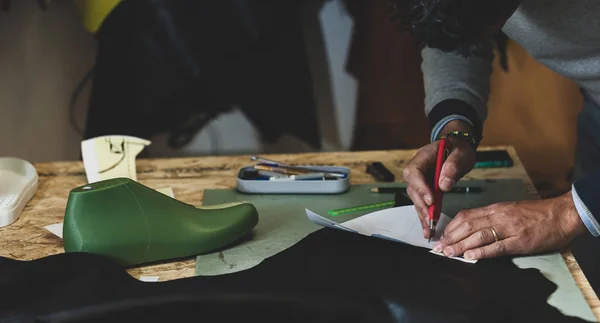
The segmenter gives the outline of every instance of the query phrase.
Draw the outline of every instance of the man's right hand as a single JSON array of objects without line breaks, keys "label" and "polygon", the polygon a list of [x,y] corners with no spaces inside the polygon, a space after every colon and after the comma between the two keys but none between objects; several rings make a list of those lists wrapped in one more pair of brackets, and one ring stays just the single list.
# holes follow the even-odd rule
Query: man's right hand
[{"label": "man's right hand", "polygon": [[[421,148],[405,168],[403,171],[404,180],[408,182],[407,189],[407,193],[412,200],[417,210],[424,233],[424,237],[428,240],[430,233],[428,222],[428,207],[434,203],[433,198],[434,198],[432,185],[435,170],[435,166],[439,141],[436,141]],[[441,170],[439,185],[442,191],[449,191],[459,179],[467,173],[474,167],[476,160],[475,151],[468,140],[461,138],[449,137],[451,144],[450,153]],[[448,123],[440,132],[442,134],[452,131],[461,131],[473,133],[470,125],[462,121],[455,120]]]}]

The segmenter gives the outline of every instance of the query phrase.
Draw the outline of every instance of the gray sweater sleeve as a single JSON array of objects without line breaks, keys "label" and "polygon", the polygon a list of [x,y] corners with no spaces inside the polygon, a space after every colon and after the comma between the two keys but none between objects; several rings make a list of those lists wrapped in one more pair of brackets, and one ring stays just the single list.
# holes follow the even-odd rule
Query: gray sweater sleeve
[{"label": "gray sweater sleeve", "polygon": [[[439,130],[448,122],[455,119],[461,119],[481,127],[487,115],[487,105],[490,89],[490,79],[493,67],[494,53],[494,44],[492,40],[481,44],[481,56],[471,56],[467,58],[458,54],[446,52],[430,48],[424,48],[421,53],[423,60],[421,66],[424,78],[425,100],[425,111],[429,119],[432,132],[432,141],[434,141]],[[448,100],[461,103],[462,107],[457,109],[455,104],[440,104]]]}]

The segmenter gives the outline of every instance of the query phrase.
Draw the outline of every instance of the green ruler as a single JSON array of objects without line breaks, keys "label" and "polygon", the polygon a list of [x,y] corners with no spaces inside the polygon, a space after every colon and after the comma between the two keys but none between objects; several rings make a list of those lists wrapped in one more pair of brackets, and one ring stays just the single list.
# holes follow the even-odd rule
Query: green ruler
[{"label": "green ruler", "polygon": [[387,201],[389,202],[384,202],[364,205],[352,207],[333,210],[328,211],[329,215],[333,216],[337,216],[345,214],[353,213],[357,212],[373,210],[381,209],[390,207],[394,207],[395,201]]}]

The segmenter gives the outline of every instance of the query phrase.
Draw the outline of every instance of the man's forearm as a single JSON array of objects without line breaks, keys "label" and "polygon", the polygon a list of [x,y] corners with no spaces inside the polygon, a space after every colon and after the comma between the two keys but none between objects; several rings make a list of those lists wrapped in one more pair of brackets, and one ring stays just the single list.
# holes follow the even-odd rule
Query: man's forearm
[{"label": "man's forearm", "polygon": [[481,124],[487,116],[487,103],[490,90],[490,81],[494,57],[493,50],[493,41],[489,40],[481,44],[480,56],[465,57],[452,53],[429,48],[424,48],[421,53],[423,60],[421,67],[424,79],[425,99],[425,111],[429,120],[433,140],[438,132],[449,120],[461,119],[466,122],[471,124],[476,132],[481,132]]},{"label": "man's forearm", "polygon": [[423,59],[422,68],[424,78],[425,98],[425,111],[429,121],[432,142],[438,139],[442,130],[449,121],[460,120],[469,124],[472,128],[472,134],[478,142],[481,138],[482,130],[482,124],[487,115],[487,102],[490,89],[490,82],[493,60],[493,44],[488,42],[483,47],[483,56],[465,58],[459,55],[428,48],[423,49],[422,54]]}]

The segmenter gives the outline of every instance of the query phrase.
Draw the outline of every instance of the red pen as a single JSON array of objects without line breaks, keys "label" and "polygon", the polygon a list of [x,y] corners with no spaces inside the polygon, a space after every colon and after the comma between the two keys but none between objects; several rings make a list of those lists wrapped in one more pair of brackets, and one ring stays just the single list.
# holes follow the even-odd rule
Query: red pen
[{"label": "red pen", "polygon": [[430,235],[429,240],[430,242],[435,233],[435,228],[440,216],[442,207],[443,193],[439,186],[440,175],[442,168],[443,164],[447,158],[450,148],[450,141],[446,138],[442,138],[438,146],[433,186],[434,202],[428,209],[429,217],[429,221]]}]

